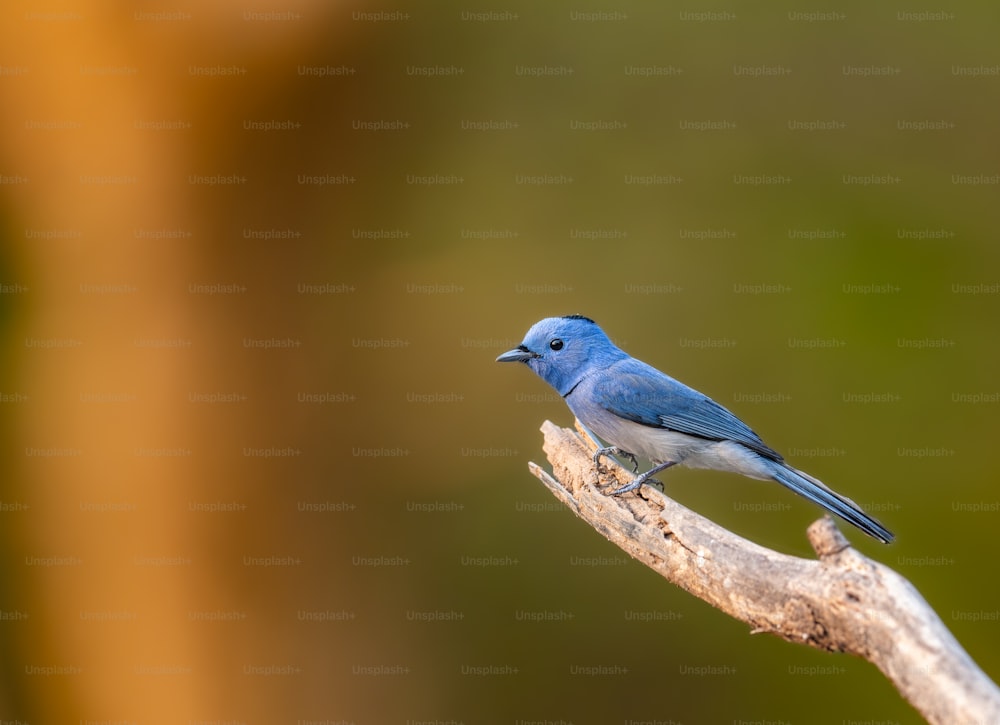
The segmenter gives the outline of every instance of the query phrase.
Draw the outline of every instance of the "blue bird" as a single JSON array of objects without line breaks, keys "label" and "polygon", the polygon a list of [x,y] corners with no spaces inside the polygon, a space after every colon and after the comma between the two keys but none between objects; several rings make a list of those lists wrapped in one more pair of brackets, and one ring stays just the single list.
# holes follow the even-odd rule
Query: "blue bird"
[{"label": "blue bird", "polygon": [[792,467],[734,414],[703,394],[636,359],[617,347],[594,321],[578,314],[544,319],[532,326],[519,346],[497,357],[497,362],[523,362],[562,396],[578,420],[611,447],[602,448],[594,455],[595,465],[603,455],[622,455],[632,460],[634,473],[638,471],[636,455],[650,460],[654,467],[611,494],[624,494],[649,481],[652,475],[675,465],[734,472],[756,479],[773,480],[831,512],[883,543],[892,542],[894,535],[851,500],[831,490],[819,480]]}]

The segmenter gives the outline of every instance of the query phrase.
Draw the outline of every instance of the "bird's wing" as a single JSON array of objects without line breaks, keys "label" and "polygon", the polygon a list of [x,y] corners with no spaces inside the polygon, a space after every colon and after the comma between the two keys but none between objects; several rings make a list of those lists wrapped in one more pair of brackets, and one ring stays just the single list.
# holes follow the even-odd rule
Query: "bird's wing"
[{"label": "bird's wing", "polygon": [[772,460],[782,461],[781,455],[767,446],[757,434],[731,412],[711,399],[638,360],[630,359],[613,365],[591,389],[595,402],[616,415],[640,424],[666,429],[711,440],[732,440]]}]

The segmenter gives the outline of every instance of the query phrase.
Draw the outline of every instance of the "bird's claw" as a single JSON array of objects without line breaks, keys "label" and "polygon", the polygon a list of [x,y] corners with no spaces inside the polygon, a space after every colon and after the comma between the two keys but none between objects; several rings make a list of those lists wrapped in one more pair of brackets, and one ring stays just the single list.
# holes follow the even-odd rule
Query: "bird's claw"
[{"label": "bird's claw", "polygon": [[593,458],[595,466],[600,467],[600,458],[608,456],[619,456],[627,458],[632,461],[632,470],[633,474],[637,473],[639,468],[637,459],[635,455],[629,452],[615,446],[609,446],[597,450],[594,454]]},{"label": "bird's claw", "polygon": [[670,467],[677,464],[675,461],[669,461],[658,465],[646,472],[640,475],[624,486],[610,492],[610,495],[617,496],[637,489],[644,484],[656,484],[660,491],[664,490],[662,482],[656,479],[652,478],[653,474],[657,473]]},{"label": "bird's claw", "polygon": [[610,492],[610,495],[615,496],[621,495],[637,489],[647,482],[647,477],[644,475],[638,476],[629,483]]}]

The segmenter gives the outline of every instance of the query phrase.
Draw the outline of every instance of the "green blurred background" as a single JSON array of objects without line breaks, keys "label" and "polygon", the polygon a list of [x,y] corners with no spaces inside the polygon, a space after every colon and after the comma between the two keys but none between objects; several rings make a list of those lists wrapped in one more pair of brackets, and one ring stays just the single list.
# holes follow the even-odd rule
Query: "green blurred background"
[{"label": "green blurred background", "polygon": [[[997,6],[976,1],[941,6],[652,4],[359,5],[305,1],[280,4],[73,2],[42,11],[23,1],[2,10],[0,183],[3,457],[0,718],[25,722],[480,723],[919,722],[872,665],[758,636],[631,561],[560,507],[527,471],[528,460],[542,461],[540,423],[572,424],[562,401],[525,369],[492,363],[540,317],[579,312],[595,318],[623,348],[726,404],[793,462],[864,505],[899,536],[890,548],[846,531],[860,549],[907,576],[988,674],[1000,672],[1000,589],[994,576],[998,511],[992,460],[997,406],[1000,119]],[[819,511],[776,486],[701,470],[669,473],[668,494],[738,533],[780,551],[810,556],[803,532]]]}]

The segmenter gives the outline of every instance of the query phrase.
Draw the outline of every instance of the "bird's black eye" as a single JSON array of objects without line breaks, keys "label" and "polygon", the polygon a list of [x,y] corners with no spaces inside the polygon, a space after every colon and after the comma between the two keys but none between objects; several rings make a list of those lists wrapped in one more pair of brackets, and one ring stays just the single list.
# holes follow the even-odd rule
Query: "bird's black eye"
[{"label": "bird's black eye", "polygon": [[562,349],[564,345],[563,340],[556,338],[550,341],[549,346],[553,351],[557,351]]}]

